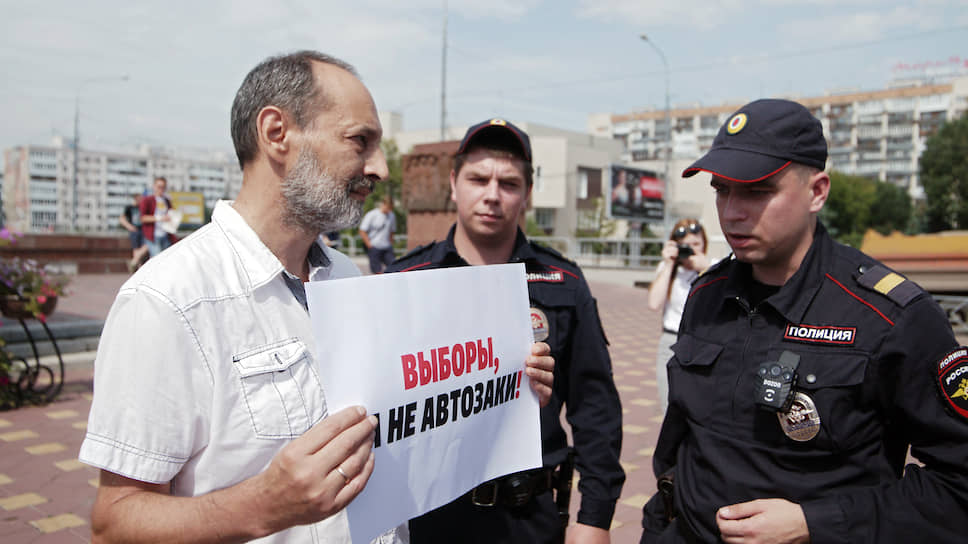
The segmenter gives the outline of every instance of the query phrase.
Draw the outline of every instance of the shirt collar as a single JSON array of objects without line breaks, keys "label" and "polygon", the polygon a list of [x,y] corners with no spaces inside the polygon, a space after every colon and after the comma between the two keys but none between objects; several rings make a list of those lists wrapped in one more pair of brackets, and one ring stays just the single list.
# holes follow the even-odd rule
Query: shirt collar
[{"label": "shirt collar", "polygon": [[[432,262],[445,265],[466,265],[467,263],[459,254],[455,245],[454,240],[456,229],[456,223],[449,230],[446,240],[442,243],[436,245],[433,249],[431,256]],[[523,232],[518,227],[514,245],[508,263],[537,261],[537,257]]]},{"label": "shirt collar", "polygon": [[[285,272],[283,265],[236,210],[231,206],[231,201],[220,200],[213,211],[212,220],[226,235],[234,251],[239,257],[240,262],[252,288],[267,284]],[[321,246],[321,240],[317,239],[310,248],[308,259],[310,267],[310,280],[317,279],[317,276],[326,275],[332,263]]]},{"label": "shirt collar", "polygon": [[[767,298],[763,303],[768,304],[790,322],[799,323],[802,319],[821,285],[825,263],[829,262],[833,249],[833,243],[822,223],[818,219],[812,243],[799,268],[789,280],[773,295]],[[736,262],[736,274],[731,274],[724,292],[725,297],[748,300],[747,288],[752,283],[752,268],[748,263]]]}]

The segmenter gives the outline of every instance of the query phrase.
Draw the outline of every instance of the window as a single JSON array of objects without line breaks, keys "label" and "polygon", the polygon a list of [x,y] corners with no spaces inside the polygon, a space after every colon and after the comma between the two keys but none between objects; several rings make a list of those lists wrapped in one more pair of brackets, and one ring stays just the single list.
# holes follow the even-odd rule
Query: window
[{"label": "window", "polygon": [[587,170],[579,169],[578,174],[578,179],[576,187],[576,199],[588,199],[588,174]]},{"label": "window", "polygon": [[555,217],[555,209],[551,208],[535,208],[535,214],[534,216],[536,224],[543,229],[549,230],[553,228]]},{"label": "window", "polygon": [[577,217],[577,227],[579,230],[590,231],[598,231],[600,226],[599,221],[599,215],[596,210],[579,210]]}]

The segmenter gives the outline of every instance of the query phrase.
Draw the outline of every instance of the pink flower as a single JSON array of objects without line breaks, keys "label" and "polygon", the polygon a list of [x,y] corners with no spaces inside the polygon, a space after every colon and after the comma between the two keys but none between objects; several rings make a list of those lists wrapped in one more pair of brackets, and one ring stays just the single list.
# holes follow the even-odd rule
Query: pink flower
[{"label": "pink flower", "polygon": [[47,302],[47,296],[43,295],[39,295],[37,298],[37,302],[40,304],[43,304]]},{"label": "pink flower", "polygon": [[38,320],[44,323],[46,323],[47,316],[42,313],[38,313],[36,317],[37,317]]}]

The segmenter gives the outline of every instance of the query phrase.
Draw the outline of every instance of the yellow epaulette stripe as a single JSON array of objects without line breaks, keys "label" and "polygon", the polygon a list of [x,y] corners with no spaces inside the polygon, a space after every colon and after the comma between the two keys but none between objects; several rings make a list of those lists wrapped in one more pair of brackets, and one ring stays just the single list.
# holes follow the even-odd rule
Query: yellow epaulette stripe
[{"label": "yellow epaulette stripe", "polygon": [[874,290],[883,294],[886,295],[897,286],[905,281],[905,278],[893,272],[885,276],[874,285]]}]

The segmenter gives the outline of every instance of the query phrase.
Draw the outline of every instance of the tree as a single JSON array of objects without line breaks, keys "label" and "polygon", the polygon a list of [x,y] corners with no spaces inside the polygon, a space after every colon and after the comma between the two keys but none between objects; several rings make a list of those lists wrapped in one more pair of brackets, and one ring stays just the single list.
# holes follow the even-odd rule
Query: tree
[{"label": "tree", "polygon": [[885,234],[895,230],[907,230],[911,215],[911,200],[904,190],[892,184],[878,181],[863,177],[830,172],[831,185],[829,197],[820,215],[833,237],[844,244],[859,247],[867,230],[873,228]]},{"label": "tree", "polygon": [[920,158],[920,179],[926,195],[925,221],[928,232],[968,228],[968,115],[962,115],[960,119],[944,124],[939,131],[927,140],[926,147]]}]

